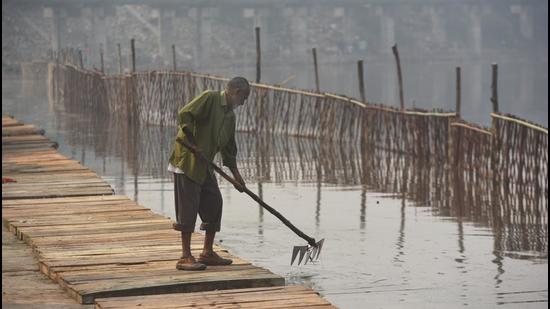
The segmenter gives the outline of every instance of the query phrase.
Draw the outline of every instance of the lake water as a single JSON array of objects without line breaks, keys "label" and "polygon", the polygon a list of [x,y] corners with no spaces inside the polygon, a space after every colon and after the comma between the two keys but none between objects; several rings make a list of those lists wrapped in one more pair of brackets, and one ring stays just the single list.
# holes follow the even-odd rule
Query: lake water
[{"label": "lake water", "polygon": [[[254,136],[238,133],[239,164],[250,188],[307,234],[317,239],[324,238],[325,244],[319,262],[313,265],[289,266],[292,246],[306,244],[269,213],[224,181],[219,182],[224,201],[222,228],[216,239],[232,253],[285,277],[288,284],[303,284],[313,288],[335,305],[342,308],[546,308],[548,304],[548,257],[547,204],[539,205],[542,215],[511,223],[507,218],[492,215],[482,196],[454,202],[446,192],[451,183],[445,182],[442,167],[428,167],[414,164],[402,165],[401,157],[383,152],[362,154],[356,145],[326,145],[310,139],[276,137],[269,145],[259,146]],[[68,114],[51,107],[45,96],[22,96],[20,81],[3,79],[2,94],[2,109],[20,120],[46,129],[46,135],[60,144],[59,151],[91,168],[112,185],[117,194],[124,194],[156,212],[174,218],[173,180],[166,167],[174,132],[173,128],[146,127],[140,129],[138,140],[125,140],[111,124],[92,120],[84,115]],[[398,175],[410,175],[405,180]]]}]

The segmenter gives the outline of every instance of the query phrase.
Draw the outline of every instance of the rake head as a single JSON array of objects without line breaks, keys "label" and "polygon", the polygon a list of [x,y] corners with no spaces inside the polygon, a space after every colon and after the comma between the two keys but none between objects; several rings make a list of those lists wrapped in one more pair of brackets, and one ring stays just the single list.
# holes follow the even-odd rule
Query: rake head
[{"label": "rake head", "polygon": [[313,246],[309,244],[305,246],[295,246],[292,253],[291,266],[299,254],[298,266],[300,265],[305,256],[304,266],[309,262],[313,262],[318,260],[324,241],[324,239],[319,240],[321,241],[316,242]]}]

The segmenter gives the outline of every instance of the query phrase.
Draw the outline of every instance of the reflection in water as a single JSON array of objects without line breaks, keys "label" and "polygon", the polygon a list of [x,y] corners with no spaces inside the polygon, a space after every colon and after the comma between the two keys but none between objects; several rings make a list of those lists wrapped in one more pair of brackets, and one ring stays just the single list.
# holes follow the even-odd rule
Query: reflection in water
[{"label": "reflection in water", "polygon": [[[322,183],[342,185],[363,185],[359,217],[361,230],[365,228],[366,196],[365,189],[394,194],[403,199],[401,225],[397,245],[399,252],[397,260],[403,255],[405,214],[405,198],[420,207],[429,205],[435,215],[456,218],[459,225],[459,253],[464,254],[462,227],[464,220],[491,227],[495,235],[494,251],[498,262],[501,255],[516,258],[547,257],[547,199],[532,198],[528,195],[537,193],[533,190],[524,190],[522,198],[510,198],[508,190],[492,190],[488,179],[473,173],[474,169],[450,169],[405,153],[399,153],[346,141],[330,142],[315,139],[276,135],[256,135],[248,133],[238,133],[237,138],[240,171],[248,183],[257,183],[259,196],[263,198],[263,184],[290,182],[315,183],[317,190],[315,214],[315,226],[319,228],[321,220]],[[172,178],[166,170],[166,157],[173,142],[176,128],[156,126],[133,128],[118,121],[93,115],[80,116],[70,115],[57,117],[63,120],[69,144],[93,146],[96,155],[120,157],[126,162],[134,181],[134,199],[138,200],[138,175],[146,175],[158,178]],[[259,207],[258,235],[263,236],[263,209]],[[129,173],[124,170],[125,165],[121,163],[121,179]],[[85,155],[84,148],[82,154],[84,163]]]},{"label": "reflection in water", "polygon": [[[264,217],[263,211],[263,207],[258,207],[259,211],[259,218],[258,229],[258,233],[260,237],[260,241],[264,241],[263,240],[261,237],[263,234],[263,215]],[[263,189],[262,182],[260,181],[258,181],[258,195],[263,201]]]},{"label": "reflection in water", "polygon": [[361,196],[361,200],[360,217],[359,215],[360,221],[360,230],[363,232],[365,230],[366,222],[366,201],[367,199],[366,194],[366,190],[365,186],[362,187]]},{"label": "reflection in water", "polygon": [[[322,234],[333,238],[326,252],[326,259],[314,268],[288,269],[287,261],[280,267],[265,258],[265,252],[253,259],[274,271],[286,275],[288,283],[309,284],[337,303],[347,296],[354,308],[373,300],[381,299],[380,307],[389,304],[402,304],[392,297],[397,294],[412,307],[422,308],[425,304],[415,305],[414,300],[431,298],[439,284],[443,285],[447,305],[456,300],[455,291],[466,305],[477,304],[481,294],[486,304],[517,302],[515,294],[528,296],[521,300],[547,302],[547,286],[539,287],[543,279],[534,279],[523,291],[517,273],[527,269],[527,274],[535,275],[533,265],[547,263],[547,206],[536,199],[505,199],[502,192],[491,195],[490,185],[470,169],[463,173],[454,173],[455,169],[443,168],[405,154],[377,148],[363,148],[357,144],[321,142],[313,139],[275,136],[259,136],[238,133],[239,161],[244,176],[251,187],[258,183],[258,190],[268,201],[278,187],[273,183],[298,184],[301,200],[291,206],[307,214],[304,218],[312,220],[308,230],[315,228]],[[166,170],[166,160],[172,146],[175,128],[157,126],[132,128],[117,120],[115,115],[99,117],[93,114],[81,115],[58,109],[55,123],[58,132],[64,132],[62,145],[68,146],[64,152],[79,158],[83,151],[89,165],[107,159],[121,191],[116,192],[132,194],[132,183],[141,193],[133,197],[143,204],[147,194],[144,179],[151,177],[170,190],[171,176]],[[260,210],[258,223],[255,212],[252,225],[237,225],[238,232],[252,231],[254,239],[251,244],[238,243],[243,254],[257,251],[258,243],[268,251],[286,255],[286,244],[275,243],[269,234],[277,231],[277,239],[287,231],[274,228],[270,215],[264,218]],[[452,232],[436,227],[429,226],[431,235],[420,239],[428,242],[431,253],[426,255],[419,243],[417,219],[426,219],[410,210],[436,215],[444,221],[453,221]],[[448,257],[459,271],[458,278],[439,280],[437,275],[424,275],[442,265],[437,262]],[[390,209],[386,202],[375,204],[379,198],[374,193],[398,198],[399,205]],[[164,191],[153,202],[170,205],[172,201]],[[491,229],[492,243],[483,242],[485,235],[471,235],[486,229]],[[439,251],[441,238],[452,246],[448,255]],[[232,188],[228,187],[224,195],[231,199],[231,206],[242,202],[231,195]],[[522,259],[530,259],[530,267],[515,268]],[[337,202],[328,202],[337,193],[349,190]],[[357,245],[342,252],[339,243]],[[483,253],[487,245],[492,246],[490,259]],[[334,224],[344,230],[342,234],[335,233]],[[490,278],[491,289],[481,286]],[[380,265],[379,258],[385,258],[389,263]],[[347,216],[348,221],[340,222],[336,219]],[[431,220],[422,227],[438,223]],[[416,256],[436,260],[417,260]],[[239,222],[247,219],[238,213]],[[453,273],[447,266],[442,272]],[[224,238],[224,244],[231,245],[230,240]],[[389,225],[388,229],[381,229],[379,225]],[[249,239],[242,235],[238,242]],[[400,261],[392,264],[392,256]],[[305,196],[311,187],[311,197]],[[499,207],[493,207],[495,201],[499,201]],[[331,249],[339,253],[330,256]],[[392,211],[396,216],[385,217]],[[478,288],[486,293],[475,293]],[[369,264],[358,267],[364,261]],[[479,272],[484,278],[476,277]],[[377,212],[384,211],[380,217]]]},{"label": "reflection in water", "polygon": [[397,250],[396,255],[394,258],[394,262],[398,265],[405,262],[401,259],[405,256],[404,250],[405,242],[405,232],[404,234],[406,220],[405,219],[405,201],[404,197],[401,201],[400,215],[401,219],[400,220],[400,224],[397,241],[396,244],[396,248]]}]

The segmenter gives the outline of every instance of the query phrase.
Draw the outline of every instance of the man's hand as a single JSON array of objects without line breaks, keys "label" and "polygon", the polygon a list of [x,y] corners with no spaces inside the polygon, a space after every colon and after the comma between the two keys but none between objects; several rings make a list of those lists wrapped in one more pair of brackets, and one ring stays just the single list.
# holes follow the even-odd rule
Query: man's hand
[{"label": "man's hand", "polygon": [[234,187],[240,192],[244,192],[246,185],[244,180],[240,174],[237,168],[230,168],[235,180],[237,181],[238,185],[234,183]]}]

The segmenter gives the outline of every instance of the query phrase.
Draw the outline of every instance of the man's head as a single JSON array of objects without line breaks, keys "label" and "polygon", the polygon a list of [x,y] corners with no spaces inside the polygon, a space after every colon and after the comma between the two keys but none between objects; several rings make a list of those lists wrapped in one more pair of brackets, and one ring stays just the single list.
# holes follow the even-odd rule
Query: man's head
[{"label": "man's head", "polygon": [[225,93],[226,93],[225,97],[228,104],[231,108],[234,108],[244,104],[245,101],[248,97],[250,93],[250,86],[248,82],[245,78],[241,77],[235,77],[229,81],[226,86]]}]

